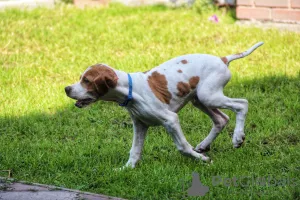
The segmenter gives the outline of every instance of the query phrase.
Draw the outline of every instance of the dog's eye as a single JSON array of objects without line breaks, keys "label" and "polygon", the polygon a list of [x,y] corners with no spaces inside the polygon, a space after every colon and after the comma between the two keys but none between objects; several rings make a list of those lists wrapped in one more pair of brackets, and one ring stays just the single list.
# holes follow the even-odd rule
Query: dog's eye
[{"label": "dog's eye", "polygon": [[83,78],[83,82],[85,83],[89,83],[90,82],[87,78]]}]

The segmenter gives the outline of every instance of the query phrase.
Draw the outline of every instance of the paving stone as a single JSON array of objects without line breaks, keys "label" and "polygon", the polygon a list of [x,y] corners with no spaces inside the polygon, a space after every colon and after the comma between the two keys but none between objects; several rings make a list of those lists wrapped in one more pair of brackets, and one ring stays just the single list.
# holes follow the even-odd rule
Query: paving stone
[{"label": "paving stone", "polygon": [[12,179],[4,179],[0,177],[0,200],[122,200],[124,199],[104,195],[85,192],[64,188],[41,184],[33,183],[20,182],[16,182]]}]

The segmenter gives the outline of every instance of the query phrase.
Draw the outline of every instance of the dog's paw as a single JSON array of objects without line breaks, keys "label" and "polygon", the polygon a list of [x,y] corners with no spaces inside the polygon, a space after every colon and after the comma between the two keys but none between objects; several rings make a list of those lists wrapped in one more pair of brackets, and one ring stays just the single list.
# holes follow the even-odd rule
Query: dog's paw
[{"label": "dog's paw", "polygon": [[130,161],[128,161],[123,167],[119,168],[115,168],[114,171],[122,171],[126,169],[131,169],[135,168],[135,165]]},{"label": "dog's paw", "polygon": [[128,169],[132,169],[135,167],[125,165],[122,167],[119,168],[115,168],[112,170],[118,172],[123,171]]},{"label": "dog's paw", "polygon": [[244,133],[240,133],[238,134],[234,134],[232,139],[233,147],[236,148],[240,148],[244,142],[245,140],[245,135]]},{"label": "dog's paw", "polygon": [[207,163],[211,163],[211,159],[203,153],[199,153],[195,151],[194,150],[195,155],[194,155],[196,158],[201,160]]},{"label": "dog's paw", "polygon": [[198,146],[193,149],[193,150],[199,153],[204,153],[210,151],[210,145],[209,145],[206,147],[201,147],[201,143],[200,145],[196,145]]},{"label": "dog's paw", "polygon": [[213,162],[213,160],[209,157],[203,154],[201,155],[204,156],[200,159],[203,159],[201,160],[208,164],[212,164]]},{"label": "dog's paw", "polygon": [[210,144],[205,144],[205,143],[203,140],[201,143],[196,146],[193,150],[199,153],[204,153],[210,151]]}]

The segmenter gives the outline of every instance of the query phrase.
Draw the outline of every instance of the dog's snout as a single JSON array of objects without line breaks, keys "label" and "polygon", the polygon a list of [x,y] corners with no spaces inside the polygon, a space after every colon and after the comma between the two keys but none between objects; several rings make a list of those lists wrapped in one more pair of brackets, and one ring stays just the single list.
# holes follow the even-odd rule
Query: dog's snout
[{"label": "dog's snout", "polygon": [[68,87],[65,87],[65,91],[67,95],[71,92],[72,88],[70,86],[66,86]]}]

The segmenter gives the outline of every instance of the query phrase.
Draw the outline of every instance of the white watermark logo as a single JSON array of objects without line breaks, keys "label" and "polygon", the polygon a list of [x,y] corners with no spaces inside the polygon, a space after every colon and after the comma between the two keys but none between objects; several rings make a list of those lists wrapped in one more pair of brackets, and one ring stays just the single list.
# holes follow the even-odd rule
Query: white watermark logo
[{"label": "white watermark logo", "polygon": [[[222,187],[242,187],[244,188],[257,186],[261,187],[265,187],[266,192],[268,188],[273,187],[284,187],[289,186],[294,187],[300,185],[298,180],[297,178],[287,177],[277,177],[270,175],[266,176],[257,177],[253,176],[246,176],[236,177],[236,176],[229,178],[230,177],[215,176],[211,177],[211,184],[214,188],[214,186]],[[204,196],[212,189],[205,185],[203,185],[197,172],[193,172],[192,175],[192,182],[190,187],[186,190],[184,190],[184,186],[182,184],[182,189],[184,194],[185,192],[185,198],[187,192],[187,196]],[[260,194],[261,196],[261,192],[260,190]]]},{"label": "white watermark logo", "polygon": [[203,196],[209,191],[209,187],[208,186],[204,186],[201,182],[199,176],[199,174],[195,172],[193,172],[192,175],[192,186],[188,189],[187,194],[188,192],[188,196]]},{"label": "white watermark logo", "polygon": [[297,184],[297,180],[296,178],[284,177],[277,178],[270,175],[268,176],[258,177],[250,176],[234,177],[230,178],[226,178],[219,176],[213,176],[212,179],[212,185],[214,186],[223,185],[227,187],[236,187],[238,186],[247,187],[256,185],[257,186],[271,187],[278,186],[296,186]]}]

